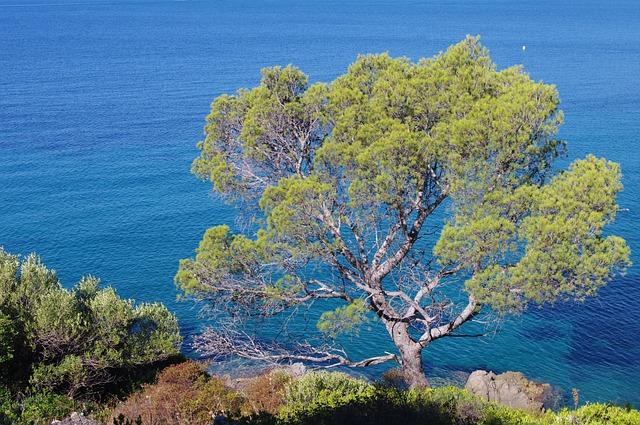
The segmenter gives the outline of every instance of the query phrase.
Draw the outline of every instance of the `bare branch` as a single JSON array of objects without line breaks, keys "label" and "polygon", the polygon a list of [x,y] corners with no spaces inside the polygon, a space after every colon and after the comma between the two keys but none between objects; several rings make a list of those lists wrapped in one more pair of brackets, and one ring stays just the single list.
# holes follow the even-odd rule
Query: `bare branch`
[{"label": "bare branch", "polygon": [[209,328],[194,340],[193,347],[200,353],[215,359],[230,356],[234,356],[276,364],[284,362],[301,361],[317,364],[324,368],[331,368],[341,366],[354,367],[364,367],[398,360],[397,355],[390,353],[357,361],[350,360],[343,351],[327,347],[316,347],[306,342],[300,342],[289,347],[273,342],[258,341],[253,337],[245,333],[229,329],[219,330]]},{"label": "bare branch", "polygon": [[235,316],[241,311],[251,316],[258,316],[269,317],[274,316],[291,307],[317,299],[342,299],[350,303],[351,297],[346,291],[338,289],[329,283],[318,279],[303,280],[299,278],[289,287],[276,287],[272,281],[273,277],[270,272],[242,275],[210,276],[209,270],[199,270],[195,271],[200,283],[209,288],[202,296],[215,305]]}]

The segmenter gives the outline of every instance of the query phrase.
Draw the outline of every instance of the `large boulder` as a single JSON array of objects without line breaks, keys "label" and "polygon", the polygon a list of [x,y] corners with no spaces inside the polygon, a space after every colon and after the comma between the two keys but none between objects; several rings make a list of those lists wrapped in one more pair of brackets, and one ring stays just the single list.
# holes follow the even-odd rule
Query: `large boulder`
[{"label": "large boulder", "polygon": [[535,382],[528,379],[520,372],[507,372],[497,375],[493,372],[481,370],[477,370],[472,373],[467,380],[465,388],[474,394],[485,399],[514,408],[535,412],[539,412],[553,407],[557,399],[557,394],[553,387],[549,384]]},{"label": "large boulder", "polygon": [[61,421],[59,420],[54,420],[50,425],[100,425],[99,423],[83,416],[83,415],[73,412],[70,416],[66,418]]}]

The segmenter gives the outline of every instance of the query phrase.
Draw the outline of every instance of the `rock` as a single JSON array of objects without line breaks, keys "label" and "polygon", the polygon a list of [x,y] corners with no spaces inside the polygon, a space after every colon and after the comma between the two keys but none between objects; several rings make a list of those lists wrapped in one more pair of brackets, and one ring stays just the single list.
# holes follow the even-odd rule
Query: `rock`
[{"label": "rock", "polygon": [[66,418],[61,421],[55,420],[50,424],[53,425],[100,425],[98,422],[91,420],[76,412],[73,412],[70,416]]},{"label": "rock", "polygon": [[557,395],[552,386],[546,383],[539,383],[529,380],[521,372],[507,372],[497,375],[493,372],[481,370],[477,370],[472,373],[467,380],[465,387],[470,392],[487,400],[515,408],[535,412],[540,412],[553,407],[553,405],[556,401]]}]

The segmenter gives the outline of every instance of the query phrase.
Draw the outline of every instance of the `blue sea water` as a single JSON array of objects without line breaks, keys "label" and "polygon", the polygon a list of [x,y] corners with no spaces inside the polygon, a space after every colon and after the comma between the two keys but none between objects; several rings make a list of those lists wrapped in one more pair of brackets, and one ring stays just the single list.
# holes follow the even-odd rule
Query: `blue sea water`
[{"label": "blue sea water", "polygon": [[[557,84],[567,120],[560,134],[570,144],[565,164],[590,152],[621,163],[626,187],[618,201],[626,209],[609,231],[625,237],[633,250],[633,261],[639,264],[640,160],[637,145],[640,134],[640,1],[629,1],[391,0],[284,0],[164,1],[0,0],[0,245],[17,254],[37,251],[69,287],[87,272],[100,277],[125,296],[144,301],[161,301],[177,312],[184,333],[192,336],[202,322],[193,303],[177,303],[172,279],[179,259],[191,255],[206,227],[234,221],[234,211],[211,196],[209,184],[200,182],[188,172],[211,100],[217,95],[258,83],[260,67],[292,63],[302,68],[315,81],[327,81],[341,74],[358,53],[386,51],[416,59],[434,54],[470,34],[480,34],[499,67],[522,63],[534,79]],[[504,323],[497,334],[480,339],[441,340],[428,349],[425,359],[431,377],[471,369],[520,370],[530,376],[566,388],[580,388],[583,401],[609,400],[640,405],[640,280],[637,266],[602,290],[599,297],[577,306],[564,305],[534,311]],[[362,342],[354,338],[350,347],[356,355],[374,354],[374,348],[391,349],[384,334]]]}]

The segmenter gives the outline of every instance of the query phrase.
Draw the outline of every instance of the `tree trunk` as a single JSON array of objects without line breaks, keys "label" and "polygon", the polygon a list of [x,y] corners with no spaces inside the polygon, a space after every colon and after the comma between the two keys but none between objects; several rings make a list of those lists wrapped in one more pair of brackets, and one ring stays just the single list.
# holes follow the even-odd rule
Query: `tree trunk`
[{"label": "tree trunk", "polygon": [[423,369],[422,358],[422,349],[420,346],[417,350],[413,349],[407,352],[401,351],[401,367],[403,376],[408,385],[412,388],[424,388],[430,386],[427,378]]},{"label": "tree trunk", "polygon": [[411,339],[408,330],[408,324],[400,322],[387,322],[385,324],[387,329],[400,353],[401,370],[404,378],[408,385],[412,388],[420,388],[429,387],[429,383],[423,369],[422,358],[422,346]]}]

